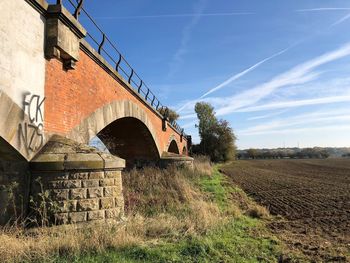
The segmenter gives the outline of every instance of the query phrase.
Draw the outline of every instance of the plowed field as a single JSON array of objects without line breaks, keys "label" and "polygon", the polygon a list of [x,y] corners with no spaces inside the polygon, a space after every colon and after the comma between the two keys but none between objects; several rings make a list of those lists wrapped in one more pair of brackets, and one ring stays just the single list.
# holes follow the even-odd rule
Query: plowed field
[{"label": "plowed field", "polygon": [[224,166],[220,169],[236,184],[259,203],[268,208],[272,215],[279,215],[269,224],[271,229],[294,250],[299,250],[310,258],[319,261],[344,261],[349,260],[350,250],[350,159],[327,159],[325,160],[260,160],[238,161],[232,164]]}]

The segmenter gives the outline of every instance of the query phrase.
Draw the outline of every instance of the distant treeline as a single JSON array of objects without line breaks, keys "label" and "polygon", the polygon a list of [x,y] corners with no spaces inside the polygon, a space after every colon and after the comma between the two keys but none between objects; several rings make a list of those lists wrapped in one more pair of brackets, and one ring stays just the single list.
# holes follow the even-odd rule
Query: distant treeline
[{"label": "distant treeline", "polygon": [[255,149],[237,150],[237,159],[278,159],[289,158],[298,159],[317,158],[321,159],[331,157],[350,157],[350,148],[333,148],[329,147],[325,148],[320,147],[316,147],[312,148],[288,148],[266,149]]}]

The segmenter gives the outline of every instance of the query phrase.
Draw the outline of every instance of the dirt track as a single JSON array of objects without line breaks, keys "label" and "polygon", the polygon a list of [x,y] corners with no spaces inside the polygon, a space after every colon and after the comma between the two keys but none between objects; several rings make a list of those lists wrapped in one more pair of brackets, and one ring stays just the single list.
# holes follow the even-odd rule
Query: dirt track
[{"label": "dirt track", "polygon": [[284,240],[293,249],[301,251],[312,259],[326,261],[344,261],[349,260],[350,250],[350,159],[329,159],[325,160],[261,160],[239,161],[223,167],[222,171],[226,174],[250,196],[263,205],[267,207],[272,214],[282,216],[270,223],[270,228]]}]

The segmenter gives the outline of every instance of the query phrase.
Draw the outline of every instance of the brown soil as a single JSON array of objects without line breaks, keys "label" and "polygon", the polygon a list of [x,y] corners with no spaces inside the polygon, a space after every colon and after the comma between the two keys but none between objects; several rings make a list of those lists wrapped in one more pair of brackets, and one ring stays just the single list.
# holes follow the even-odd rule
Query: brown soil
[{"label": "brown soil", "polygon": [[220,169],[227,175],[252,198],[269,209],[270,213],[277,216],[269,225],[273,232],[279,236],[293,250],[300,251],[310,259],[319,262],[343,262],[350,261],[350,159],[328,159],[324,160],[260,160],[238,161],[224,166]]}]

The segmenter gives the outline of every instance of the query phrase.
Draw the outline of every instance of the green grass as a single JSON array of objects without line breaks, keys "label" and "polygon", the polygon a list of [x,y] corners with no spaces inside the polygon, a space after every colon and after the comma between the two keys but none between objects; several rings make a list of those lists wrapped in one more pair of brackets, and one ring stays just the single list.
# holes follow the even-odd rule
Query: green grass
[{"label": "green grass", "polygon": [[225,182],[224,174],[223,176],[218,170],[218,166],[214,166],[212,175],[207,177],[200,177],[199,181],[198,183],[202,191],[208,193],[211,200],[212,201],[216,203],[219,207],[219,208],[224,209],[226,206],[228,202],[228,191],[227,187],[224,186]]},{"label": "green grass", "polygon": [[[74,262],[78,263],[93,262],[197,262],[276,262],[281,252],[281,248],[278,242],[268,233],[264,224],[261,220],[250,218],[246,216],[240,216],[237,218],[230,218],[226,220],[219,226],[210,230],[204,235],[199,235],[193,234],[184,236],[178,240],[173,240],[159,239],[156,244],[148,243],[106,251],[101,253],[94,253],[81,255],[76,257],[64,258],[57,258],[56,262]],[[209,177],[201,177],[195,182],[203,192],[207,194],[211,201],[216,203],[223,212],[229,205],[230,192],[237,191],[229,185],[226,180],[224,175],[220,173],[217,165],[213,169],[213,174]]]},{"label": "green grass", "polygon": [[[219,172],[220,165],[215,165],[213,168],[212,175],[209,177],[201,177],[197,183],[202,191],[209,194],[210,200],[218,205],[222,212],[226,210],[230,206],[232,201],[231,198],[233,193],[241,192],[244,193],[241,189],[229,183],[225,175]],[[249,199],[246,195],[247,200]]]},{"label": "green grass", "polygon": [[257,237],[252,234],[260,231],[264,232],[264,226],[257,220],[246,217],[242,217],[236,220],[231,220],[224,225],[211,231],[205,236],[189,236],[175,243],[162,243],[155,245],[133,246],[117,250],[113,250],[97,254],[87,254],[76,258],[58,259],[57,262],[74,262],[78,263],[89,262],[275,262],[280,250],[278,243],[273,238]]}]

